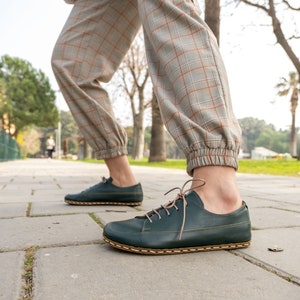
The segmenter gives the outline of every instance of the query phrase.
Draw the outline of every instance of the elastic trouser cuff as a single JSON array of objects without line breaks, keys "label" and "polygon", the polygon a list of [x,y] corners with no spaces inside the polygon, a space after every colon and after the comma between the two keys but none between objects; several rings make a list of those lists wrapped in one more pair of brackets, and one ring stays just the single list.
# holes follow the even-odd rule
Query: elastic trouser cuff
[{"label": "elastic trouser cuff", "polygon": [[126,146],[119,146],[121,147],[117,147],[110,149],[101,150],[95,151],[96,159],[105,159],[114,158],[119,156],[128,155],[128,151]]},{"label": "elastic trouser cuff", "polygon": [[193,175],[193,171],[195,168],[207,166],[222,166],[231,167],[237,170],[238,168],[238,162],[237,158],[238,156],[239,150],[225,149],[200,149],[189,154],[187,158],[187,173],[191,176]]}]

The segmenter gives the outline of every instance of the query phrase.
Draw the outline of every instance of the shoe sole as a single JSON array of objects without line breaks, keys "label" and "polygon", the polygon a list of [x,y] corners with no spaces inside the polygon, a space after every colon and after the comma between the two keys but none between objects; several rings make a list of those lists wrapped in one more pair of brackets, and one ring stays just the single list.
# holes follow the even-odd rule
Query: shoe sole
[{"label": "shoe sole", "polygon": [[104,202],[84,202],[68,200],[64,200],[65,203],[72,205],[86,206],[101,205],[110,205],[127,206],[138,206],[142,204],[142,202],[108,202],[110,201]]},{"label": "shoe sole", "polygon": [[209,251],[224,250],[231,250],[249,247],[251,243],[251,241],[244,242],[238,243],[223,244],[217,245],[212,245],[193,247],[179,248],[165,249],[161,249],[145,248],[126,245],[112,241],[105,236],[103,236],[104,241],[111,246],[117,249],[125,251],[139,254],[150,255],[165,255],[178,254]]}]

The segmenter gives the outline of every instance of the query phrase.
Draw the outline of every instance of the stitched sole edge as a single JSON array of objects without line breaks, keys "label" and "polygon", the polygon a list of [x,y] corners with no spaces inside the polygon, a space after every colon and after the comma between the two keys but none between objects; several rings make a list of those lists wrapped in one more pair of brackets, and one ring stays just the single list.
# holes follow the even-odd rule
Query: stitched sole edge
[{"label": "stitched sole edge", "polygon": [[103,236],[104,241],[111,246],[117,249],[138,254],[151,255],[167,255],[178,254],[198,252],[210,251],[223,250],[232,250],[236,249],[250,247],[251,241],[236,243],[213,245],[193,247],[180,248],[164,249],[143,248],[139,247],[131,246],[115,242],[109,239],[105,236]]},{"label": "stitched sole edge", "polygon": [[68,200],[65,199],[64,202],[71,205],[89,206],[98,205],[110,205],[127,206],[138,206],[142,204],[142,202],[108,202],[110,201],[104,202],[84,202]]}]

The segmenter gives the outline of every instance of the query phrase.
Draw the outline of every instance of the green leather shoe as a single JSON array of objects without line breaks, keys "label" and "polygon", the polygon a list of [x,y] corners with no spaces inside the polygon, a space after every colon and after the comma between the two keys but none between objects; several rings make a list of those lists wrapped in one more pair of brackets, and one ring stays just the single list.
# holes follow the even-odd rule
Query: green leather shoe
[{"label": "green leather shoe", "polygon": [[104,241],[113,247],[126,251],[142,254],[174,254],[213,250],[225,250],[249,247],[251,238],[251,227],[248,209],[245,203],[237,210],[228,214],[214,214],[204,209],[204,204],[196,192],[191,191],[187,194],[180,193],[176,199],[161,207],[148,213],[144,216],[128,220],[108,223],[105,227],[103,233]]},{"label": "green leather shoe", "polygon": [[65,197],[65,202],[72,205],[119,205],[134,206],[141,205],[143,198],[143,193],[142,188],[140,183],[136,185],[128,187],[118,187],[112,184],[112,179],[111,177],[107,179],[103,178],[102,182],[99,183],[79,193],[75,194],[67,194]]}]

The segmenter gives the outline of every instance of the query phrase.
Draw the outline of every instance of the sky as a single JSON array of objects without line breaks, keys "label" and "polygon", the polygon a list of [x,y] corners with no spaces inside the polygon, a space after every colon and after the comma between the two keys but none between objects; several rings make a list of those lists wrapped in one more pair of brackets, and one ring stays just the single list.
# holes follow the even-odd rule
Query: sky
[{"label": "sky", "polygon": [[[226,67],[229,79],[234,110],[237,118],[252,117],[264,120],[268,123],[274,124],[277,129],[287,129],[291,122],[289,99],[276,97],[276,91],[275,86],[281,77],[287,77],[289,72],[295,70],[283,50],[276,43],[270,27],[266,25],[266,20],[255,9],[238,7],[233,10],[224,9],[221,24],[221,39],[220,48]],[[72,8],[62,0],[0,0],[0,56],[7,54],[11,56],[23,59],[31,63],[34,68],[42,70],[50,80],[51,85],[54,90],[59,89],[53,74],[50,61],[53,48],[57,38]],[[69,110],[61,94],[57,92],[57,104],[60,110]],[[295,124],[300,127],[300,112]],[[298,53],[300,53],[300,41],[298,44]],[[117,118],[119,112],[116,112]]]}]

